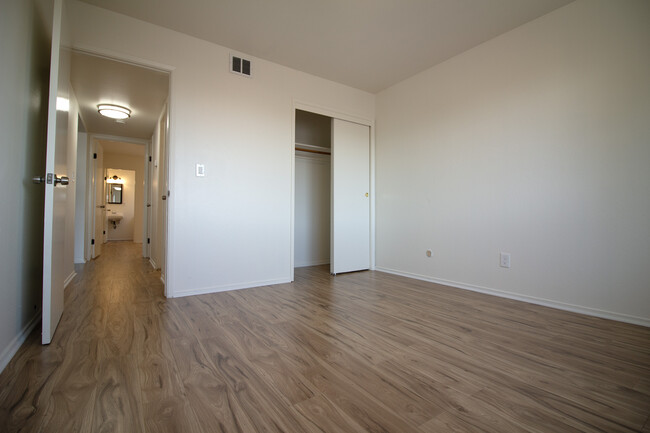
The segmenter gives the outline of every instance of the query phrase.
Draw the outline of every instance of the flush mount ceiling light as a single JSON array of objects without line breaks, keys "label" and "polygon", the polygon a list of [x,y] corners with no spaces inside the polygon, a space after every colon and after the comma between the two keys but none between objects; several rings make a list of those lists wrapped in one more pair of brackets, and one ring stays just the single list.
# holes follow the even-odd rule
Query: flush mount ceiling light
[{"label": "flush mount ceiling light", "polygon": [[129,118],[131,114],[131,110],[125,107],[112,104],[99,104],[97,107],[100,114],[107,117],[114,119],[124,119]]}]

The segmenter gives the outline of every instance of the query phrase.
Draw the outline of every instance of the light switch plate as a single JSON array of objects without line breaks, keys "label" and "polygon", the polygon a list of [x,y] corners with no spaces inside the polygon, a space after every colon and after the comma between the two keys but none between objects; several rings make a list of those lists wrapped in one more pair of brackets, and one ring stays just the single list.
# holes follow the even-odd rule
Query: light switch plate
[{"label": "light switch plate", "polygon": [[510,260],[511,256],[510,253],[501,252],[500,255],[500,266],[504,268],[510,268]]},{"label": "light switch plate", "polygon": [[204,177],[205,175],[205,166],[202,164],[196,164],[196,176],[199,177]]}]

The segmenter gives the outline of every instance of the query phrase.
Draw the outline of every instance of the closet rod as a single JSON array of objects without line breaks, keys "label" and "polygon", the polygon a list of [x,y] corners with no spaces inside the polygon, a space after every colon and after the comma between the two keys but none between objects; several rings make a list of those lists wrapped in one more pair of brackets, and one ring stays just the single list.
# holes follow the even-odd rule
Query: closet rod
[{"label": "closet rod", "polygon": [[308,149],[296,147],[296,149],[294,150],[305,152],[320,154],[327,155],[331,155],[331,152],[327,152],[318,150]]}]

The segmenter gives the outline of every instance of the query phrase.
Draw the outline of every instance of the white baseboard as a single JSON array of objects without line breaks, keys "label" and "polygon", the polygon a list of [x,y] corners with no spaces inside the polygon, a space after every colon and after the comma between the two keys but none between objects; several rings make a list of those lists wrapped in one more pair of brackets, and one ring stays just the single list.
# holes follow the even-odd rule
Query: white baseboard
[{"label": "white baseboard", "polygon": [[2,373],[13,357],[39,322],[41,319],[41,312],[38,312],[23,328],[19,334],[15,336],[13,340],[9,344],[2,352],[0,356],[0,373]]},{"label": "white baseboard", "polygon": [[237,290],[256,287],[278,284],[290,283],[291,279],[288,277],[284,278],[260,281],[244,282],[246,283],[229,284],[218,286],[214,286],[189,290],[174,293],[172,297],[181,297],[220,292],[226,291]]},{"label": "white baseboard", "polygon": [[305,262],[297,263],[294,267],[296,268],[321,265],[330,264],[330,259],[329,257],[327,258],[319,259]]},{"label": "white baseboard", "polygon": [[64,283],[64,289],[67,288],[67,287],[77,274],[74,270],[65,280]]},{"label": "white baseboard", "polygon": [[622,322],[638,325],[646,327],[650,327],[650,319],[623,314],[566,303],[503,291],[495,289],[463,283],[447,280],[381,267],[376,267],[377,271],[393,274],[457,288],[520,301],[587,315]]},{"label": "white baseboard", "polygon": [[154,269],[158,269],[158,267],[156,263],[152,257],[149,257],[149,262]]}]

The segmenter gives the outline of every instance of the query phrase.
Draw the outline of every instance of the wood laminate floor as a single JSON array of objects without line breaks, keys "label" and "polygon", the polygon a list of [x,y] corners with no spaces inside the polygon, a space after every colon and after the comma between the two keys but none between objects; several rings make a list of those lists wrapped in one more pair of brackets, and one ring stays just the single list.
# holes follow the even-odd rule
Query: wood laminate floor
[{"label": "wood laminate floor", "polygon": [[65,312],[51,345],[40,346],[40,331],[35,331],[0,376],[0,431],[5,432],[457,432],[650,432],[650,329],[551,309],[376,272],[330,276],[326,267],[296,269],[295,283],[175,299],[165,299],[159,276],[140,255],[140,246],[128,243],[107,244],[100,258],[87,264],[66,291]]}]

